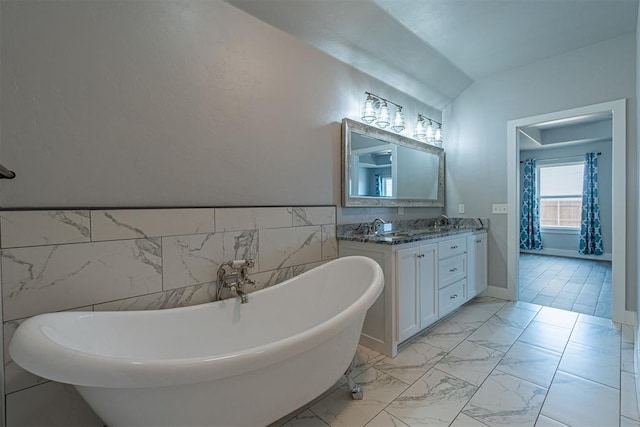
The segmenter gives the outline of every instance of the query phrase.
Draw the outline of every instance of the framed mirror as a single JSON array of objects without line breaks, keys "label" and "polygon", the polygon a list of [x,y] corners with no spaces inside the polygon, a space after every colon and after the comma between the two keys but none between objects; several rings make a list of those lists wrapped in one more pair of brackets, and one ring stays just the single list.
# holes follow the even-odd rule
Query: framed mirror
[{"label": "framed mirror", "polygon": [[348,207],[400,206],[407,207],[443,207],[445,199],[445,156],[444,149],[397,134],[345,118],[342,123],[342,184],[343,206]]}]

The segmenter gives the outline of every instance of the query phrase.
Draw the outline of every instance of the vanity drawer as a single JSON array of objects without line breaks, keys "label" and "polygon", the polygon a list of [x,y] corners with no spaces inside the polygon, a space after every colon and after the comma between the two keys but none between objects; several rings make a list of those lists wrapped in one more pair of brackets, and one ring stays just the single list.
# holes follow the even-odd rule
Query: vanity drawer
[{"label": "vanity drawer", "polygon": [[453,283],[465,278],[467,274],[466,268],[467,260],[466,255],[464,252],[463,254],[443,260],[439,261],[438,269],[439,279],[439,289],[444,288]]},{"label": "vanity drawer", "polygon": [[439,317],[444,316],[452,311],[462,305],[465,300],[464,294],[466,285],[466,279],[463,279],[439,291]]},{"label": "vanity drawer", "polygon": [[461,238],[457,238],[444,241],[438,243],[438,249],[439,259],[445,259],[457,255],[461,254],[466,252],[466,237]]}]

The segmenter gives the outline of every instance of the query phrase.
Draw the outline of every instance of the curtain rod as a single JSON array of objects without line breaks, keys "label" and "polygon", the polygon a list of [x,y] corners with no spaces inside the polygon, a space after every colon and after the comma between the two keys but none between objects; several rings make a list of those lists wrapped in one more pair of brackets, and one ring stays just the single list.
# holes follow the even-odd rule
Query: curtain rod
[{"label": "curtain rod", "polygon": [[[542,161],[549,160],[559,160],[569,158],[574,158],[582,156],[583,155],[577,154],[579,155],[567,156],[553,158],[535,159],[525,159],[528,160],[544,160]],[[601,152],[597,152],[596,155],[599,156],[603,154]],[[524,163],[525,160],[521,160],[520,163]]]}]

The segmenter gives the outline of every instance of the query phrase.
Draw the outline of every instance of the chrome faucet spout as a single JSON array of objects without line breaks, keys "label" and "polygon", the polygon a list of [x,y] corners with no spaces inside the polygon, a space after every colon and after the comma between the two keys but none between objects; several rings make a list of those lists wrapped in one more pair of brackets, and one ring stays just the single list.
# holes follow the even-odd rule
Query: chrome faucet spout
[{"label": "chrome faucet spout", "polygon": [[380,218],[377,218],[372,221],[371,228],[374,234],[378,234],[380,226],[387,223],[382,219]]},{"label": "chrome faucet spout", "polygon": [[243,304],[248,303],[248,298],[247,294],[243,291],[237,288],[235,290],[237,295],[240,297],[242,305]]}]

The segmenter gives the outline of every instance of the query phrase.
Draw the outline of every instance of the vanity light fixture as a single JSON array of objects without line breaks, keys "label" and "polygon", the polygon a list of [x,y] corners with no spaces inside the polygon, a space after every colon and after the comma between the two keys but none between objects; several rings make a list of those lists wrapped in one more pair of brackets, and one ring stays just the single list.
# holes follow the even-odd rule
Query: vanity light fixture
[{"label": "vanity light fixture", "polygon": [[421,141],[434,145],[441,146],[442,144],[442,124],[420,114],[418,115],[416,126],[414,133],[414,138]]},{"label": "vanity light fixture", "polygon": [[365,123],[370,124],[374,122],[379,127],[384,129],[391,125],[391,115],[388,104],[391,104],[396,107],[393,124],[390,128],[398,133],[405,129],[405,125],[404,116],[402,112],[402,106],[382,97],[369,92],[364,92],[367,96],[363,107],[361,119]]}]

